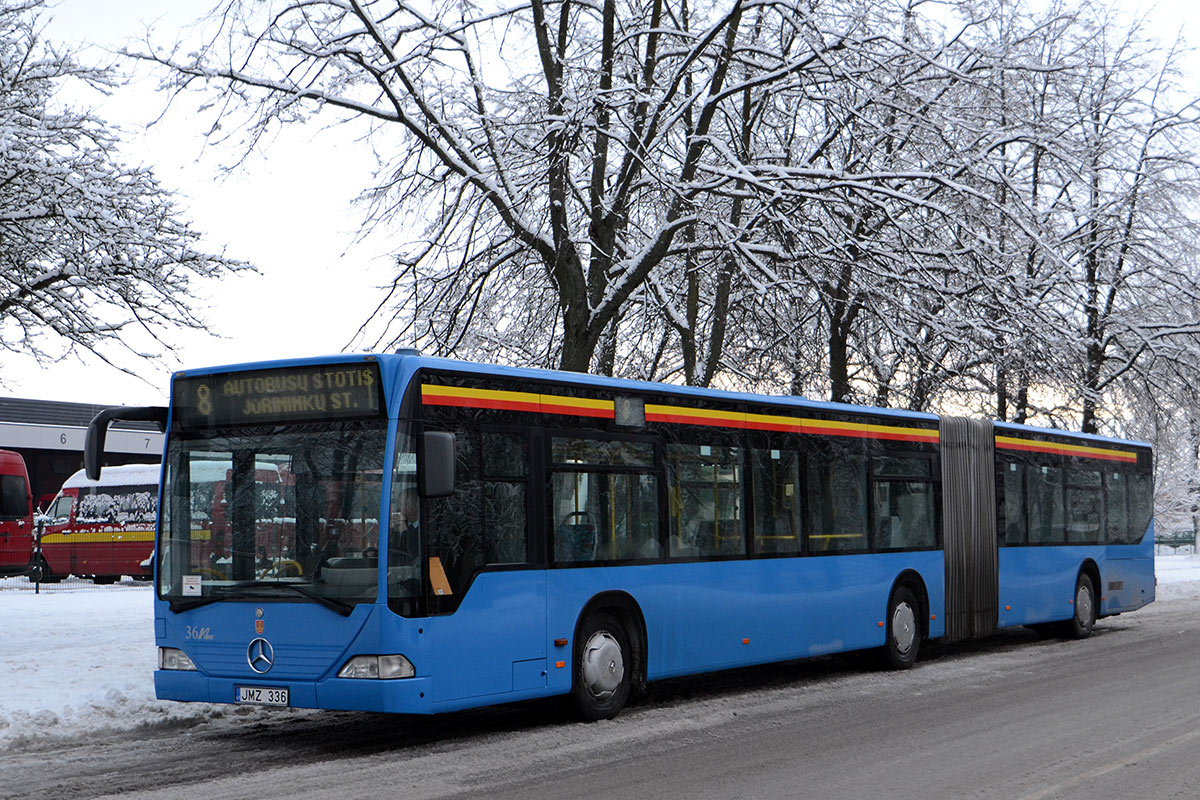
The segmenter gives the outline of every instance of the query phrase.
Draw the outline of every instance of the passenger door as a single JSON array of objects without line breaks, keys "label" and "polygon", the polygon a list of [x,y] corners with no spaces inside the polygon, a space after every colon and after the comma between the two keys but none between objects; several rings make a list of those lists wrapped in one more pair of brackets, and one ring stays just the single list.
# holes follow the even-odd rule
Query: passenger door
[{"label": "passenger door", "polygon": [[[497,701],[538,694],[546,686],[546,591],[544,570],[533,567],[544,557],[537,551],[529,529],[536,518],[531,512],[532,495],[542,496],[540,487],[530,486],[530,432],[497,426],[463,426],[454,430],[456,457],[455,491],[450,497],[422,499],[420,510],[427,602],[431,616],[426,625],[433,680],[433,703],[444,708],[477,703],[479,697],[494,697]],[[397,473],[397,486],[405,480]]]}]

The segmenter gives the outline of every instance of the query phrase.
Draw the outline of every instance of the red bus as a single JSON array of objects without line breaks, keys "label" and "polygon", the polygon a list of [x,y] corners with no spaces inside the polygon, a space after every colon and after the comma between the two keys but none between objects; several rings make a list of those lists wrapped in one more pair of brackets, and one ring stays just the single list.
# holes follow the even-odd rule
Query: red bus
[{"label": "red bus", "polygon": [[46,523],[41,539],[41,554],[34,565],[42,582],[56,582],[69,574],[93,578],[96,583],[113,583],[125,574],[140,580],[149,580],[153,572],[154,527],[158,504],[160,465],[133,464],[106,468],[99,481],[87,480],[83,469],[69,477],[43,517]]},{"label": "red bus", "polygon": [[27,469],[22,457],[19,453],[0,449],[0,576],[23,573],[29,564],[34,536],[32,498]]}]

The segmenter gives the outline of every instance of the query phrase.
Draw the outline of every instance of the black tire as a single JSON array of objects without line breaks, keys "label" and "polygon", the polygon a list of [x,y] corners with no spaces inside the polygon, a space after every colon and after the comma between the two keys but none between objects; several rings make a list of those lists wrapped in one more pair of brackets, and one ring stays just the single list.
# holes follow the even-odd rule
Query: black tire
[{"label": "black tire", "polygon": [[888,604],[888,609],[885,623],[886,641],[883,650],[885,666],[897,670],[905,670],[910,668],[916,663],[919,653],[922,636],[921,620],[922,616],[921,605],[913,591],[906,586],[898,586],[893,592]]},{"label": "black tire", "polygon": [[49,564],[45,559],[40,557],[29,566],[26,573],[30,580],[36,583],[58,583],[62,581],[62,576],[56,576],[52,574]]},{"label": "black tire", "polygon": [[1092,580],[1089,575],[1081,572],[1077,580],[1073,604],[1074,612],[1073,617],[1062,625],[1061,631],[1064,638],[1073,639],[1083,639],[1088,637],[1091,633],[1097,618],[1097,610],[1095,589]]},{"label": "black tire", "polygon": [[624,626],[613,614],[606,612],[593,612],[580,625],[574,648],[574,661],[571,700],[576,714],[583,720],[594,721],[613,718],[622,710],[630,695],[632,683],[632,665],[630,643]]}]

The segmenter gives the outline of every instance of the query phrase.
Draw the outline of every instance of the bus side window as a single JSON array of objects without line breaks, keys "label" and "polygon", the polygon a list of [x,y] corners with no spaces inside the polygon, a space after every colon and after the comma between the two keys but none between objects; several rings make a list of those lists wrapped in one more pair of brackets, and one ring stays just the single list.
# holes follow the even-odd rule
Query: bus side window
[{"label": "bus side window", "polygon": [[1154,511],[1154,493],[1152,475],[1148,472],[1140,472],[1133,475],[1130,487],[1130,525],[1128,533],[1127,543],[1135,544],[1141,542],[1146,533],[1152,519]]},{"label": "bus side window", "polygon": [[1106,524],[1105,539],[1108,544],[1124,543],[1129,527],[1128,498],[1128,482],[1126,472],[1113,470],[1105,473],[1104,477],[1105,491]]},{"label": "bus side window", "polygon": [[1007,546],[1015,546],[1026,545],[1028,538],[1028,528],[1025,478],[1027,469],[1025,464],[1003,458],[998,466],[1002,472],[1003,488],[1004,533],[1003,544]]},{"label": "bus side window", "polygon": [[934,547],[937,541],[932,462],[928,457],[888,455],[875,457],[873,461],[875,504],[875,536],[874,547],[879,550],[919,549]]},{"label": "bus side window", "polygon": [[744,555],[746,551],[744,516],[741,509],[743,486],[742,448],[682,443],[671,443],[666,446],[671,507],[670,556],[685,557],[724,555]]},{"label": "bus side window", "polygon": [[1063,489],[1063,467],[1044,464],[1034,464],[1029,467],[1027,473],[1027,488],[1029,531],[1029,544],[1061,544],[1065,542],[1065,515]]},{"label": "bus side window", "polygon": [[528,459],[528,436],[524,434],[483,431],[483,508],[486,564],[526,563],[528,559],[527,521],[526,516]]},{"label": "bus side window", "polygon": [[554,561],[560,564],[658,559],[661,553],[658,538],[658,477],[653,474],[654,448],[649,442],[561,437],[552,438],[552,528]]},{"label": "bus side window", "polygon": [[799,461],[796,452],[777,449],[756,449],[751,452],[753,474],[754,549],[756,554],[797,554],[800,550],[800,528],[802,513],[800,502]]},{"label": "bus side window", "polygon": [[806,533],[808,540],[808,552],[816,554],[866,550],[868,545],[867,534],[867,457],[856,440],[849,442],[827,440],[815,443],[808,453],[807,476],[807,505],[810,523]]},{"label": "bus side window", "polygon": [[1101,472],[1095,469],[1085,469],[1077,467],[1067,470],[1067,489],[1066,493],[1068,542],[1076,544],[1097,544],[1103,542],[1103,505]]}]

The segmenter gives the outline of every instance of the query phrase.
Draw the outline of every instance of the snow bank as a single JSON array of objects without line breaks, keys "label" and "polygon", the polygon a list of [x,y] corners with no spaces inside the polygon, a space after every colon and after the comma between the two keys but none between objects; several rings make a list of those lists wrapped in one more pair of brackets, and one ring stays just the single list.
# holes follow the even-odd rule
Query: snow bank
[{"label": "snow bank", "polygon": [[[98,588],[82,581],[76,590],[35,595],[30,591],[0,591],[0,749],[33,737],[77,735],[94,728],[126,729],[166,721],[224,716],[230,707],[162,702],[154,698],[152,675],[157,659],[152,627],[152,595],[150,587],[125,585]],[[1157,558],[1158,599],[1163,602],[1200,600],[1200,555],[1170,555]],[[255,714],[258,709],[238,709]]]},{"label": "snow bank", "polygon": [[129,728],[173,718],[196,717],[213,713],[213,707],[161,702],[154,698],[152,675],[157,659],[152,622],[152,591],[146,586],[84,587],[35,595],[32,591],[0,591],[0,749],[32,736],[71,736],[95,728]]},{"label": "snow bank", "polygon": [[1200,600],[1200,555],[1158,555],[1155,561],[1155,569],[1157,582],[1156,599],[1163,601],[1178,599]]}]

